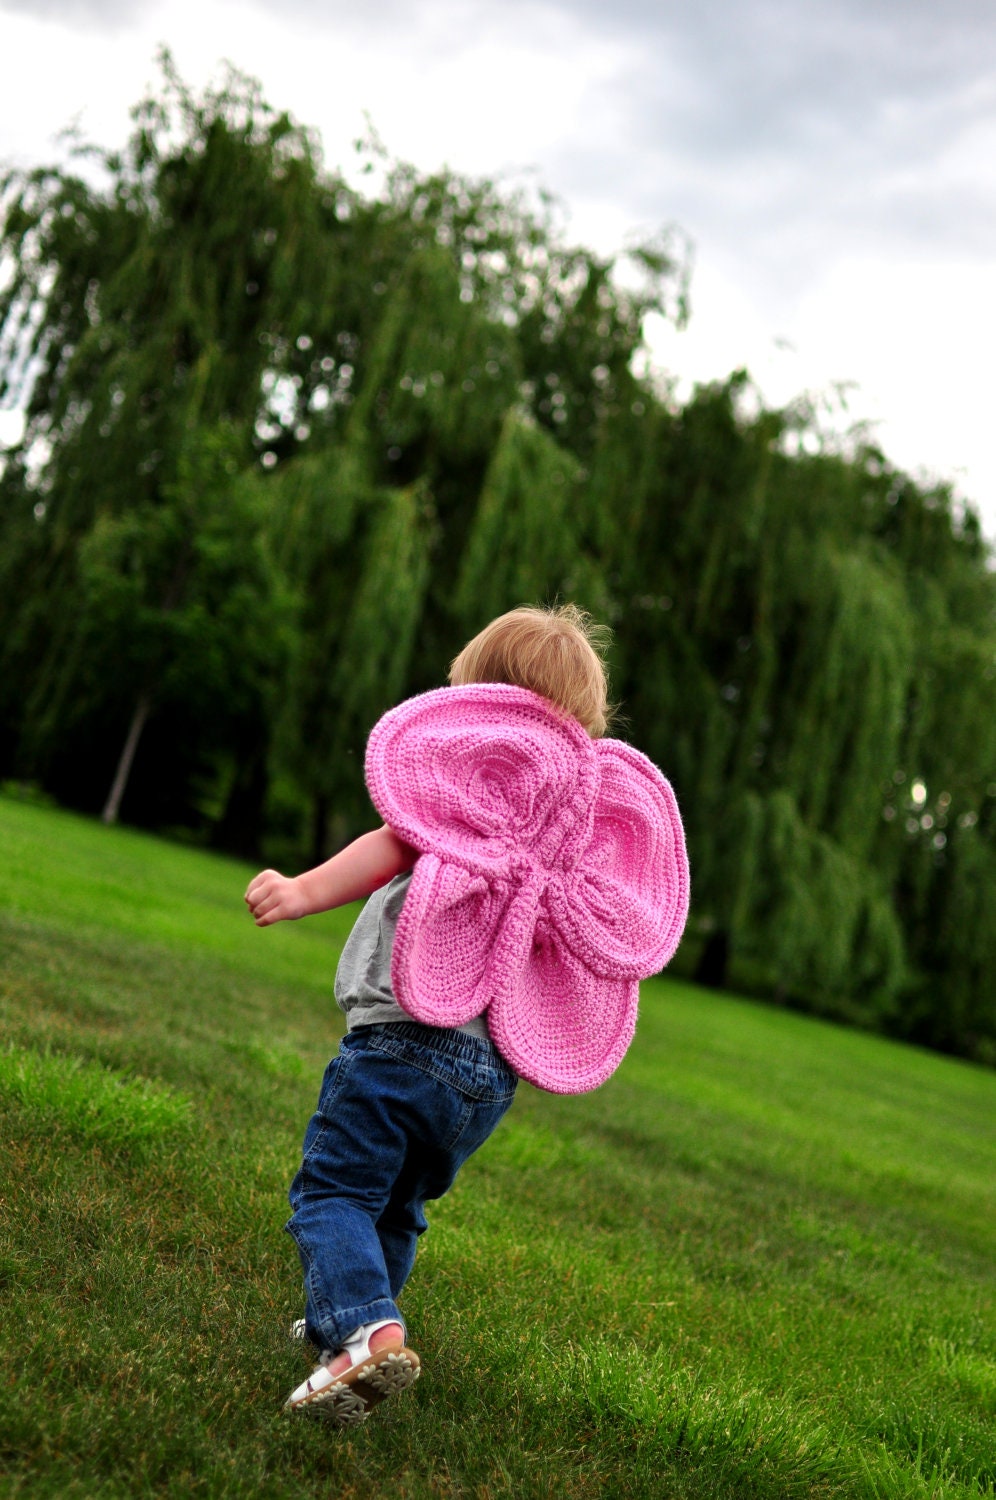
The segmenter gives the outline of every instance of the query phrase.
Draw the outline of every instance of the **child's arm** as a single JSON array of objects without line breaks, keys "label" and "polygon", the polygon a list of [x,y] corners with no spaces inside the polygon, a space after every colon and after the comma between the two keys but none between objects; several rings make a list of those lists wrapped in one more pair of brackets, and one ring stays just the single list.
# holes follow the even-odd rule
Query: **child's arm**
[{"label": "child's arm", "polygon": [[287,878],[273,870],[265,870],[255,877],[246,891],[245,900],[257,926],[266,926],[285,919],[294,919],[328,910],[368,895],[402,872],[411,868],[418,856],[418,851],[405,844],[387,825],[360,837],[323,864],[294,878]]}]

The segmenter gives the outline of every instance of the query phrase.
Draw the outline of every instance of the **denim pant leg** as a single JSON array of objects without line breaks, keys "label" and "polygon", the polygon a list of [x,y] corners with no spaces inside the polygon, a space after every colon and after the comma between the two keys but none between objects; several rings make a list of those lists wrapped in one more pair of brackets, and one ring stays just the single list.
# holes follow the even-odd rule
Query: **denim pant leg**
[{"label": "denim pant leg", "polygon": [[[497,1116],[479,1141],[474,1139],[475,1132],[461,1138],[461,1144],[469,1148],[460,1153],[438,1152],[417,1142],[410,1147],[403,1170],[395,1184],[387,1205],[377,1224],[377,1230],[384,1256],[393,1296],[397,1297],[410,1275],[415,1259],[418,1239],[428,1228],[424,1206],[427,1201],[442,1197],[451,1186],[460,1166],[493,1129],[507,1108],[507,1105],[490,1107],[497,1110]],[[479,1107],[475,1112],[477,1131],[489,1112]]]},{"label": "denim pant leg", "polygon": [[406,1174],[402,1173],[392,1192],[391,1197],[377,1224],[377,1231],[393,1296],[397,1298],[407,1281],[415,1262],[418,1239],[429,1228],[421,1202],[404,1182]]},{"label": "denim pant leg", "polygon": [[425,1203],[441,1197],[449,1190],[461,1166],[488,1138],[512,1103],[518,1078],[487,1039],[442,1029],[402,1024],[369,1028],[370,1050],[381,1053],[385,1067],[391,1058],[415,1070],[418,1110],[412,1115],[414,1126],[404,1164],[377,1227],[393,1294],[396,1298],[412,1270],[418,1239],[427,1229]]},{"label": "denim pant leg", "polygon": [[306,1333],[321,1348],[338,1349],[357,1325],[381,1319],[402,1320],[395,1302],[376,1227],[404,1161],[407,1144],[403,1127],[384,1109],[368,1076],[363,1052],[348,1035],[325,1073],[317,1110],[306,1131],[302,1163],[289,1191],[293,1214],[287,1226],[297,1245],[304,1275]]},{"label": "denim pant leg", "polygon": [[418,1236],[426,1229],[424,1202],[443,1195],[468,1156],[482,1144],[511,1104],[517,1079],[487,1040],[460,1033],[403,1023],[359,1028],[346,1037],[323,1082],[319,1108],[306,1133],[304,1160],[290,1192],[294,1215],[287,1226],[297,1242],[305,1275],[306,1323],[310,1337],[322,1347],[337,1349],[358,1324],[389,1317],[403,1323],[395,1301],[413,1265]]}]

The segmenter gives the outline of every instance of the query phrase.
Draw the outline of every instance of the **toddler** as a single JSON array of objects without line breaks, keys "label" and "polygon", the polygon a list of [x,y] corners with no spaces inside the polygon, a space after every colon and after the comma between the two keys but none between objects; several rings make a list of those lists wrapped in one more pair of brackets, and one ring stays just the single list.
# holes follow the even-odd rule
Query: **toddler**
[{"label": "toddler", "polygon": [[304,1272],[305,1315],[296,1328],[322,1352],[319,1365],[284,1403],[291,1411],[320,1414],[346,1426],[362,1422],[377,1403],[414,1382],[420,1369],[397,1304],[426,1224],[425,1203],[446,1193],[463,1162],[487,1139],[511,1105],[519,1077],[553,1092],[581,1092],[600,1085],[617,1066],[634,1034],[639,979],[661,969],[676,948],[688,909],[688,873],[681,825],[671,788],[651,761],[619,741],[607,739],[607,685],[596,633],[581,610],[519,608],[496,619],[466,646],[450,667],[450,686],[414,698],[385,714],[370,735],[366,763],[367,787],[384,823],[317,868],[291,879],[269,869],[252,880],[245,898],[258,927],[313,914],[369,895],[343,950],[334,986],[349,1028],[325,1075],[291,1191],[291,1231]]}]

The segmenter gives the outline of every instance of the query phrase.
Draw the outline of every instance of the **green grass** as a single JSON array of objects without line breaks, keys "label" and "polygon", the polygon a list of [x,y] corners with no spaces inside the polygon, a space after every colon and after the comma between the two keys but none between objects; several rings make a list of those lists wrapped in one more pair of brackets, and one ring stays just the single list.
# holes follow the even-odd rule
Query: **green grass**
[{"label": "green grass", "polygon": [[353,1434],[282,1417],[279,1405],[306,1368],[284,1329],[301,1310],[296,1252],[281,1226],[302,1132],[340,1028],[330,983],[350,912],[257,932],[240,906],[246,867],[53,811],[0,799],[0,1138],[5,1153],[0,1198],[0,1494],[14,1496],[660,1497],[864,1497],[868,1500],[992,1496],[996,1477],[996,1335],[993,1308],[996,1190],[996,1074],[816,1021],[661,980],[645,985],[637,1040],[621,1071],[595,1095],[559,1099],[522,1087],[511,1115],[435,1210],[404,1305],[426,1371],[418,1386]]},{"label": "green grass", "polygon": [[127,1077],[72,1056],[10,1045],[0,1053],[0,1096],[4,1097],[37,1132],[44,1134],[54,1127],[79,1140],[140,1150],[143,1145],[179,1134],[191,1117],[191,1101],[167,1086]]}]

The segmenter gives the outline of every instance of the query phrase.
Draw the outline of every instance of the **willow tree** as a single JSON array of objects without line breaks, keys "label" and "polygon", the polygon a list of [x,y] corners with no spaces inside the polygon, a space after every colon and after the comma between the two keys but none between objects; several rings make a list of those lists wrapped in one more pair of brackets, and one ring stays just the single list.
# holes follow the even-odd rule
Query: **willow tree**
[{"label": "willow tree", "polygon": [[579,501],[583,475],[578,462],[525,414],[514,411],[508,415],[491,460],[467,536],[452,605],[465,634],[472,634],[497,614],[520,603],[566,595],[588,604],[597,585],[597,570],[585,556],[585,537],[579,520],[585,512]]},{"label": "willow tree", "polygon": [[900,1026],[903,1033],[929,1044],[996,1062],[996,999],[990,977],[996,956],[996,687],[996,574],[973,511],[960,512],[945,487],[920,488],[886,466],[874,525],[881,542],[901,566],[912,605],[915,667],[907,698],[903,738],[894,769],[882,780],[877,860],[889,876],[896,912],[906,932],[912,979]]},{"label": "willow tree", "polygon": [[[122,704],[118,680],[85,654],[92,636],[78,628],[85,589],[79,562],[119,524],[128,530],[131,550],[154,552],[167,531],[183,527],[191,439],[222,427],[241,436],[228,460],[233,471],[253,464],[264,444],[258,428],[267,420],[267,372],[281,366],[329,301],[344,258],[332,250],[348,219],[345,188],[322,177],[314,138],[263,102],[255,86],[236,75],[199,101],[184,88],[166,57],[164,93],[137,106],[133,134],[121,153],[90,149],[87,175],[63,168],[6,174],[0,252],[11,270],[0,303],[0,399],[22,401],[26,418],[23,440],[7,459],[0,486],[0,532],[4,565],[0,628],[0,668],[13,764],[25,775],[43,775],[66,750],[66,726],[59,705],[87,695],[94,717],[105,722],[101,748],[86,749],[105,760],[104,775],[93,765],[93,785],[108,784],[113,763],[106,749],[106,719],[119,714],[118,744],[134,738],[149,691],[136,680],[131,705]],[[165,577],[158,605],[165,646],[174,612],[172,578]]]},{"label": "willow tree", "polygon": [[[276,434],[274,538],[301,601],[301,646],[280,734],[280,755],[310,799],[311,844],[316,853],[359,811],[357,743],[383,707],[386,684],[408,692],[436,685],[468,630],[480,624],[483,611],[569,589],[595,594],[599,565],[590,544],[591,525],[578,514],[585,497],[577,451],[590,444],[589,420],[604,420],[640,344],[643,312],[682,280],[683,268],[644,248],[645,287],[632,293],[613,286],[610,263],[560,245],[542,209],[484,183],[445,174],[423,177],[400,164],[389,171],[381,198],[354,206],[351,222],[361,256],[355,275],[371,279],[361,313],[338,311],[309,343],[309,368],[282,386],[284,432],[301,422],[310,433],[303,452]],[[355,678],[343,663],[359,662]]]},{"label": "willow tree", "polygon": [[308,844],[312,859],[321,859],[368,817],[363,789],[363,749],[371,724],[403,693],[408,680],[417,628],[428,583],[434,521],[431,495],[421,480],[407,486],[377,485],[372,479],[363,453],[346,443],[288,463],[271,482],[267,528],[296,596],[297,647],[287,672],[279,710],[274,714],[276,768],[284,786],[293,788],[288,809],[309,827]]},{"label": "willow tree", "polygon": [[[145,723],[158,723],[157,747],[144,776],[146,801],[158,800],[147,783],[160,780],[163,757],[172,762],[173,796],[206,778],[216,797],[242,803],[241,791],[253,771],[252,758],[241,753],[274,714],[278,679],[286,670],[294,644],[294,603],[269,547],[265,525],[267,497],[250,472],[236,469],[231,454],[239,441],[233,433],[196,430],[185,443],[176,481],[159,505],[138,504],[119,514],[102,513],[82,541],[77,558],[80,590],[76,640],[80,660],[63,674],[63,684],[73,685],[73,697],[58,704],[58,721],[64,729],[72,725],[77,697],[83,706],[102,698],[112,707],[133,705],[129,728],[103,808],[104,822],[116,821]],[[252,852],[236,826],[231,829],[234,846]],[[110,682],[88,682],[80,672],[109,674]]]},{"label": "willow tree", "polygon": [[[86,148],[98,175],[59,168],[5,177],[2,251],[12,270],[0,301],[0,397],[25,404],[26,430],[0,481],[3,552],[2,713],[7,767],[49,781],[79,802],[81,776],[103,795],[116,762],[113,816],[140,735],[140,760],[169,738],[164,694],[150,680],[169,678],[183,594],[161,560],[191,522],[190,457],[211,433],[227,432],[233,495],[250,493],[236,476],[258,476],[269,549],[298,602],[299,645],[280,729],[280,763],[326,802],[335,781],[319,763],[341,690],[358,722],[376,712],[384,680],[415,688],[436,678],[463,625],[452,599],[482,494],[485,512],[504,482],[512,430],[535,431],[526,446],[554,457],[505,517],[521,529],[509,548],[534,550],[527,507],[556,509],[581,493],[569,476],[633,381],[630,365],[651,306],[681,314],[687,271],[678,246],[660,242],[630,252],[643,280],[631,291],[616,284],[611,261],[560,241],[545,203],[446,173],[425,176],[400,163],[389,167],[381,194],[364,200],[323,168],[314,136],[268,106],[250,81],[231,73],[223,87],[194,97],[164,57],[164,88],[136,108],[134,132],[120,153]],[[219,745],[213,801],[227,784],[233,801],[221,823],[261,822],[271,752],[262,688],[256,715],[241,714],[238,774]],[[383,664],[369,679],[369,702],[337,668],[345,639],[357,650],[364,620],[363,659]],[[531,590],[571,583],[579,553],[574,551],[520,581]],[[115,631],[146,645],[121,655],[129,670],[104,675],[99,654]],[[368,590],[390,586],[410,603],[376,622]],[[93,593],[98,576],[118,611],[114,631]],[[142,589],[121,585],[115,560],[142,573]],[[394,628],[404,636],[389,652],[379,635]],[[401,573],[379,566],[378,547]],[[126,600],[140,627],[127,631]]]},{"label": "willow tree", "polygon": [[912,620],[899,569],[876,550],[862,505],[849,502],[863,482],[860,473],[831,456],[812,462],[784,454],[785,417],[746,406],[746,380],[702,390],[682,412],[639,416],[646,451],[642,462],[630,460],[627,526],[632,528],[631,551],[623,550],[620,686],[635,737],[672,770],[686,814],[697,881],[693,931],[699,943],[701,978],[722,984],[728,975],[810,1005],[879,1019],[892,1011],[905,976],[902,938],[886,882],[872,860],[880,821],[882,768],[894,766],[901,745],[907,692],[913,669]]}]

